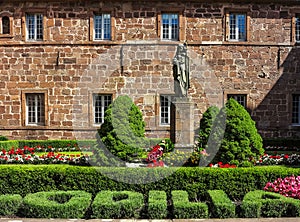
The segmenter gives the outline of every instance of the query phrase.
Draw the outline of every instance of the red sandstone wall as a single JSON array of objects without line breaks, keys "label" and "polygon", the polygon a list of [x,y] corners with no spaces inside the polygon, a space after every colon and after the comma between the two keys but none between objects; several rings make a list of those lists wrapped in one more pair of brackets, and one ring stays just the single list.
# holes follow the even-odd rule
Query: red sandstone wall
[{"label": "red sandstone wall", "polygon": [[[177,43],[167,43],[159,40],[157,30],[159,13],[167,11],[181,11],[181,40],[188,43],[189,55],[194,63],[191,66],[191,87],[189,94],[195,104],[195,128],[197,128],[202,114],[209,105],[222,103],[227,93],[248,93],[248,110],[256,121],[261,133],[266,136],[292,136],[299,135],[297,127],[291,126],[291,94],[300,91],[297,75],[299,71],[299,53],[292,40],[292,18],[298,6],[245,4],[217,4],[149,2],[106,2],[52,3],[36,2],[16,3],[10,1],[0,4],[0,12],[7,11],[13,14],[13,36],[6,38],[0,37],[0,133],[16,139],[32,138],[37,139],[66,138],[94,138],[96,128],[90,120],[91,92],[104,92],[113,93],[114,97],[123,94],[130,95],[143,112],[149,136],[168,136],[169,129],[158,125],[158,99],[160,93],[173,94],[172,59],[175,53]],[[40,127],[25,127],[22,106],[22,92],[42,89],[48,92],[48,104],[47,125]],[[89,33],[90,18],[93,11],[111,11],[114,18],[113,41],[97,42],[92,41]],[[226,13],[231,10],[247,11],[249,17],[248,38],[246,42],[233,43],[226,41]],[[46,14],[45,29],[45,40],[41,42],[26,42],[24,36],[24,12],[41,11]],[[122,68],[120,64],[121,48],[123,53]],[[78,130],[79,134],[74,134],[73,130]]]}]

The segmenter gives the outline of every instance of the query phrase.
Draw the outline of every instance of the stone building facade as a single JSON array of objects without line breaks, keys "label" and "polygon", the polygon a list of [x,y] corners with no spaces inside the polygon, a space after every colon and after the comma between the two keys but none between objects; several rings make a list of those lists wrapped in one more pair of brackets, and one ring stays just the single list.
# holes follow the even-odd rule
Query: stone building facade
[{"label": "stone building facade", "polygon": [[255,121],[262,137],[300,137],[300,82],[298,76],[300,72],[300,52],[297,44],[300,40],[300,3],[296,1],[269,1],[265,3],[261,1],[217,1],[209,2],[200,0],[182,1],[132,1],[54,0],[26,1],[12,0],[0,2],[0,133],[14,139],[82,139],[95,138],[95,134],[102,122],[105,108],[119,95],[129,95],[142,111],[146,124],[147,135],[153,137],[168,137],[170,130],[170,101],[174,95],[173,60],[178,44],[186,43],[190,60],[190,87],[188,95],[194,105],[195,131],[197,131],[202,113],[211,105],[222,106],[229,97],[233,97],[246,107]]}]

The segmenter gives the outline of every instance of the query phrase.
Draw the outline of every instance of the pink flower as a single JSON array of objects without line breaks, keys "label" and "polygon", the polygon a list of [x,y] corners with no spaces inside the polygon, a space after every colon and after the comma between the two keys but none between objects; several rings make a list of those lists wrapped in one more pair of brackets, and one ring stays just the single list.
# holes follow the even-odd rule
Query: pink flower
[{"label": "pink flower", "polygon": [[279,178],[272,183],[270,182],[268,182],[264,188],[265,191],[274,192],[278,193],[284,196],[300,199],[300,183],[299,176],[297,176],[297,179],[293,174],[292,176],[284,178],[285,179]]}]

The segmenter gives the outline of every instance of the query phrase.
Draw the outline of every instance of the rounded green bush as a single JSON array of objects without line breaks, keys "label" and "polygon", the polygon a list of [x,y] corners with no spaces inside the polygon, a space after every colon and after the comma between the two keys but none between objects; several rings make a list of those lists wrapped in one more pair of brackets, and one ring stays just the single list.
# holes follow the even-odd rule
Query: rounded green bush
[{"label": "rounded green bush", "polygon": [[41,192],[33,193],[26,195],[23,201],[22,213],[24,217],[37,218],[84,218],[86,212],[90,204],[92,199],[92,195],[84,191],[50,191],[46,192]]}]

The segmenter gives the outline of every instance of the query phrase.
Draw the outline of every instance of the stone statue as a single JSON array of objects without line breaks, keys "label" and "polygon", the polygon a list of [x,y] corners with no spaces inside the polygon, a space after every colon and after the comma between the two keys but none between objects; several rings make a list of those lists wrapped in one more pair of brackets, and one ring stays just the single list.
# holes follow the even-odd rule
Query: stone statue
[{"label": "stone statue", "polygon": [[187,93],[190,86],[189,83],[189,58],[187,55],[187,46],[185,43],[177,46],[177,49],[176,54],[173,60],[173,74],[175,82],[175,92],[176,96],[183,97],[187,97]]}]

